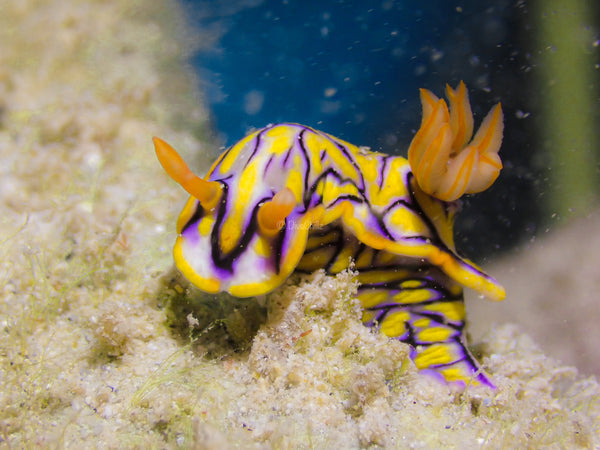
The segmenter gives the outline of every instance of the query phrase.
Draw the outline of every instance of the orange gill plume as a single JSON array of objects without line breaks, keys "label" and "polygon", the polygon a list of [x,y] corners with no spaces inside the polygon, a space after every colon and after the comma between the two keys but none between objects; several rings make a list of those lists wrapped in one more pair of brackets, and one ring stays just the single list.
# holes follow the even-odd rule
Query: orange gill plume
[{"label": "orange gill plume", "polygon": [[487,189],[497,178],[502,167],[502,163],[498,154],[502,142],[503,124],[503,115],[500,104],[495,105],[484,119],[479,129],[469,144],[473,131],[473,117],[465,84],[461,81],[458,87],[454,89],[447,85],[446,93],[450,106],[449,110],[445,101],[436,97],[433,93],[424,89],[420,90],[423,113],[421,126],[412,141],[408,153],[408,160],[416,180],[421,189],[432,196],[445,201],[454,201],[466,193],[476,193]]}]

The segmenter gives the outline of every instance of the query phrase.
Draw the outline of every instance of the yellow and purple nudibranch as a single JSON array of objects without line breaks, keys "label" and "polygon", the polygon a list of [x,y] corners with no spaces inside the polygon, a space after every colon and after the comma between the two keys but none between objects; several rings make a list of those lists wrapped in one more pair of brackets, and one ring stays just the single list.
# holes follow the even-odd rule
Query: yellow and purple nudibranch
[{"label": "yellow and purple nudibranch", "polygon": [[452,233],[458,197],[487,189],[498,176],[502,166],[498,153],[502,141],[503,115],[499,103],[487,115],[473,138],[473,117],[465,85],[461,82],[455,90],[447,86],[448,103],[422,88],[423,121],[408,150],[408,159],[369,151],[309,127],[296,124],[277,124],[258,130],[226,150],[213,165],[204,179],[195,175],[172,147],[154,137],[157,156],[167,173],[192,195],[178,219],[174,256],[177,267],[198,288],[209,293],[227,292],[236,297],[250,297],[268,293],[282,284],[295,271],[308,273],[320,269],[335,275],[353,264],[359,280],[358,297],[363,304],[363,323],[413,346],[412,358],[419,369],[435,375],[450,383],[493,385],[466,347],[464,335],[465,314],[463,287],[470,288],[495,301],[504,299],[504,289],[473,263],[457,254]]}]

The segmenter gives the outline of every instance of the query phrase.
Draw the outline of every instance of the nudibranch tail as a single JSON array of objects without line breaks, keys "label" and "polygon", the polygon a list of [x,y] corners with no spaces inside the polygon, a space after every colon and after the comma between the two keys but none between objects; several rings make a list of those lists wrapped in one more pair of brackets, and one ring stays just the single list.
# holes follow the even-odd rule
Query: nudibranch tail
[{"label": "nudibranch tail", "polygon": [[421,89],[421,99],[423,110],[423,118],[421,127],[413,139],[408,152],[408,159],[418,184],[424,192],[441,200],[453,201],[466,193],[476,193],[485,190],[496,180],[502,167],[498,152],[501,146],[503,129],[503,116],[500,104],[496,105],[487,115],[472,141],[468,145],[473,133],[473,117],[465,84],[462,81],[456,89],[447,86],[447,96],[449,100],[450,111],[445,102],[427,90]]},{"label": "nudibranch tail", "polygon": [[186,191],[200,202],[205,209],[209,210],[214,209],[220,198],[221,187],[218,182],[211,182],[204,180],[193,173],[182,158],[173,147],[158,137],[154,137],[153,140],[155,147],[156,154],[161,164],[169,176],[183,187]]}]

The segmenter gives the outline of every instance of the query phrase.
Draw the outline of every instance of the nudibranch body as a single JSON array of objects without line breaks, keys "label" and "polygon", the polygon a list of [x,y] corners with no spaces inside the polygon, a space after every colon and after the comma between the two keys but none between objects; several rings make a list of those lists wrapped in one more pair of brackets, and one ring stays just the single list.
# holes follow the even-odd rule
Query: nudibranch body
[{"label": "nudibranch body", "polygon": [[502,138],[502,113],[499,105],[493,108],[472,140],[473,120],[465,86],[462,82],[456,90],[446,88],[451,107],[425,89],[420,92],[424,112],[421,126],[409,148],[408,159],[369,151],[308,127],[296,124],[278,124],[256,131],[226,150],[213,165],[205,179],[195,176],[175,151],[162,140],[154,138],[157,154],[166,171],[192,195],[177,221],[178,236],[174,249],[175,264],[188,279],[200,289],[210,293],[225,291],[237,297],[249,297],[267,293],[280,286],[293,271],[310,272],[320,269],[334,275],[354,264],[360,284],[358,296],[364,307],[363,323],[412,345],[414,361],[419,369],[441,375],[448,382],[492,385],[465,346],[463,333],[465,314],[462,288],[468,287],[493,300],[504,299],[504,289],[474,264],[458,255],[453,241],[454,201],[465,193],[479,192],[492,184],[502,167],[498,154]]}]

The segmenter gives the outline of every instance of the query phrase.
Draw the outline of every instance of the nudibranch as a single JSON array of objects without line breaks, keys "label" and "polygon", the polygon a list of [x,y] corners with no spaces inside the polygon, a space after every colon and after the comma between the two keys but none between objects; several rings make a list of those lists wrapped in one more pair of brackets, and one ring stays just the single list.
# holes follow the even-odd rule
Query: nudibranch
[{"label": "nudibranch", "polygon": [[503,116],[499,103],[487,115],[472,140],[473,118],[465,85],[461,82],[455,90],[447,86],[448,104],[427,90],[421,90],[423,121],[408,150],[408,159],[370,151],[306,126],[295,124],[275,124],[254,132],[226,150],[213,165],[204,179],[194,174],[173,148],[159,138],[154,138],[157,156],[167,173],[191,195],[178,220],[174,257],[178,269],[198,288],[209,293],[227,292],[240,298],[266,294],[281,285],[294,271],[309,273],[321,268],[334,275],[354,265],[360,285],[357,295],[363,306],[363,324],[412,345],[412,357],[419,370],[434,374],[449,383],[493,385],[466,347],[463,331],[465,323],[464,286],[496,301],[505,298],[504,289],[472,262],[460,256],[454,247],[453,228],[456,200],[463,194],[484,191],[496,180],[503,165],[498,155],[503,133]]}]

